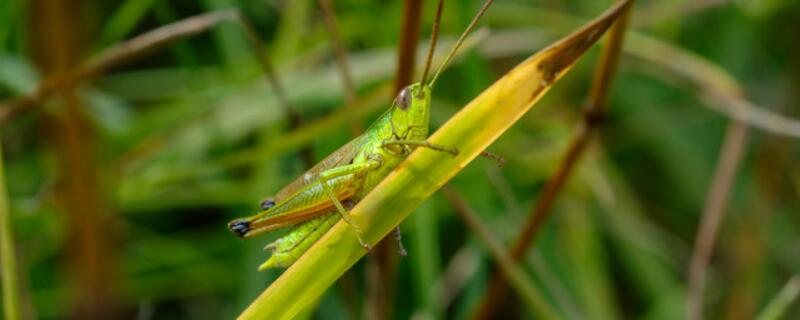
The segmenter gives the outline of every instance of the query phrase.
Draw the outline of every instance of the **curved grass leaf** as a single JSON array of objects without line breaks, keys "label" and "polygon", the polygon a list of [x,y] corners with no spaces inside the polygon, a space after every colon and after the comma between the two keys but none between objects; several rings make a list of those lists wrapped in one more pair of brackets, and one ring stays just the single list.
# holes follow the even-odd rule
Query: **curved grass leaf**
[{"label": "curved grass leaf", "polygon": [[[362,236],[367,242],[376,243],[390,232],[419,205],[476,157],[534,105],[560,77],[568,71],[582,54],[598,40],[632,1],[622,1],[579,30],[529,58],[510,71],[461,110],[430,137],[429,141],[437,144],[456,147],[461,151],[457,157],[428,150],[418,150],[402,163],[350,212],[353,221],[364,230]],[[324,236],[304,255],[265,291],[240,315],[240,319],[282,319],[291,318],[313,305],[330,285],[366,253],[359,244],[352,228],[340,222]]]}]

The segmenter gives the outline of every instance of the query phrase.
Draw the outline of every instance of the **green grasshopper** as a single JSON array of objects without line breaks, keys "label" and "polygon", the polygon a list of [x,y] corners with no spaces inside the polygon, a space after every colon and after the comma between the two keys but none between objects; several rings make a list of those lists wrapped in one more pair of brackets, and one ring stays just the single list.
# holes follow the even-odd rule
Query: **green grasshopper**
[{"label": "green grasshopper", "polygon": [[272,255],[258,270],[276,267],[288,267],[341,218],[355,230],[359,241],[367,251],[370,247],[361,237],[361,231],[350,219],[348,210],[364,197],[418,146],[457,155],[458,149],[427,143],[430,113],[431,93],[435,81],[493,0],[488,0],[462,34],[430,81],[426,81],[435,42],[439,16],[441,12],[441,1],[438,9],[426,65],[423,74],[422,81],[407,86],[398,93],[391,107],[362,134],[338,149],[281,190],[271,199],[261,202],[262,211],[252,216],[233,220],[227,226],[232,232],[242,238],[255,236],[281,228],[292,227],[287,234],[264,248],[272,251]]}]

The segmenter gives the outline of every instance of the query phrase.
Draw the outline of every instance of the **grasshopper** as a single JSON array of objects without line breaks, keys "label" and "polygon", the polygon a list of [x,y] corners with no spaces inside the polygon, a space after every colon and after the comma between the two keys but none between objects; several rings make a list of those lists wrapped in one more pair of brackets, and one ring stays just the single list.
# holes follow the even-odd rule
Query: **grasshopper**
[{"label": "grasshopper", "polygon": [[459,38],[430,81],[426,82],[435,43],[439,16],[443,7],[440,1],[422,81],[407,86],[398,93],[390,108],[382,115],[362,134],[338,149],[278,192],[274,197],[261,203],[261,212],[249,217],[235,219],[227,224],[230,231],[242,238],[251,237],[281,228],[292,227],[287,234],[266,246],[265,249],[272,251],[272,255],[258,270],[276,267],[288,267],[341,218],[354,229],[361,245],[367,250],[371,247],[360,237],[361,231],[349,217],[348,210],[364,197],[416,148],[421,147],[457,155],[458,149],[427,143],[430,113],[431,92],[437,78],[492,2],[488,0]]}]

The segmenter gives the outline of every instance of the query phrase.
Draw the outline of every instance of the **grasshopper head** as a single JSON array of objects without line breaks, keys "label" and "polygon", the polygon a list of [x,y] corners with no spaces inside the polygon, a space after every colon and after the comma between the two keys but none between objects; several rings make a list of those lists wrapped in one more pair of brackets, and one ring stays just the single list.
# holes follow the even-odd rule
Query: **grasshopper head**
[{"label": "grasshopper head", "polygon": [[399,92],[393,103],[391,114],[391,120],[394,133],[398,139],[409,139],[418,140],[427,138],[429,122],[431,91],[429,87],[419,83],[415,83],[406,87]]}]

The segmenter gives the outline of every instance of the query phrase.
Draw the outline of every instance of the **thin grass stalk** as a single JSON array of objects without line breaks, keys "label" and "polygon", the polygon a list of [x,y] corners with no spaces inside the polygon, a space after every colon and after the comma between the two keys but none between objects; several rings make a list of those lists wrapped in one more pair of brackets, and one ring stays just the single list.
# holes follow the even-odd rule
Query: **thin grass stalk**
[{"label": "thin grass stalk", "polygon": [[345,96],[345,103],[348,105],[355,103],[356,93],[355,86],[349,64],[346,50],[339,34],[335,19],[336,15],[333,6],[329,0],[319,0],[320,6],[323,12],[323,16],[333,48],[334,54],[344,88]]},{"label": "thin grass stalk", "polygon": [[775,320],[782,319],[792,303],[794,303],[800,293],[800,275],[795,275],[788,281],[780,291],[767,305],[762,312],[757,315],[756,320]]},{"label": "thin grass stalk", "polygon": [[291,107],[284,93],[283,87],[269,60],[265,50],[260,44],[257,33],[247,20],[242,17],[240,13],[234,10],[223,10],[203,14],[191,17],[157,28],[126,41],[107,48],[83,63],[73,66],[69,69],[43,79],[31,93],[0,103],[0,125],[5,123],[18,113],[35,105],[56,92],[58,88],[68,84],[75,85],[92,79],[107,72],[112,69],[134,61],[152,52],[185,38],[193,36],[206,31],[222,22],[231,21],[239,25],[256,55],[256,60],[265,73],[270,86],[274,89],[276,97],[291,123],[296,123],[295,127],[299,125],[299,117]]},{"label": "thin grass stalk", "polygon": [[[631,2],[624,1],[615,5],[599,17],[572,34],[525,60],[464,107],[428,139],[430,143],[456,147],[460,152],[455,156],[425,149],[415,151],[392,172],[366,197],[357,204],[350,213],[353,222],[362,228],[362,238],[368,243],[375,243],[387,235],[420,204],[482,152],[523,115],[572,67],[577,59],[601,37]],[[302,256],[274,282],[240,315],[240,319],[280,319],[291,318],[310,307],[331,284],[366,253],[357,240],[355,231],[344,222],[340,222],[321,238]]]},{"label": "thin grass stalk", "polygon": [[690,320],[703,319],[704,292],[706,275],[715,240],[729,200],[731,191],[742,155],[745,151],[748,135],[748,128],[743,122],[733,121],[728,127],[723,143],[717,166],[706,200],[695,242],[695,246],[689,266],[688,287],[686,306],[686,318]]},{"label": "thin grass stalk", "polygon": [[723,255],[728,256],[725,267],[727,278],[735,279],[726,290],[724,300],[716,303],[714,316],[724,319],[743,317],[755,318],[765,301],[762,296],[764,284],[770,276],[768,271],[769,260],[768,247],[770,226],[776,221],[776,216],[768,213],[775,212],[779,205],[782,192],[783,178],[792,159],[789,155],[792,145],[788,138],[765,136],[758,145],[753,146],[750,170],[742,169],[742,174],[753,173],[752,183],[746,184],[744,204],[731,208],[731,215],[739,208],[748,208],[744,210],[739,209],[740,216],[731,221],[733,226],[729,230],[724,243],[719,249],[724,251]]},{"label": "thin grass stalk", "polygon": [[[344,89],[345,105],[352,105],[356,99],[356,89],[350,68],[346,50],[339,34],[335,19],[336,15],[334,7],[329,0],[318,0],[323,13],[323,17],[333,48],[335,58]],[[353,121],[350,126],[351,134],[354,138],[364,130],[361,121]]]},{"label": "thin grass stalk", "polygon": [[[61,174],[56,184],[55,198],[65,214],[67,223],[65,248],[67,252],[64,266],[68,275],[75,284],[73,291],[74,298],[70,318],[117,318],[119,312],[116,293],[116,260],[114,244],[114,224],[107,221],[110,210],[102,192],[101,179],[97,172],[104,172],[103,164],[94,157],[97,142],[77,91],[77,84],[68,79],[54,88],[58,99],[53,111],[44,118],[44,127],[50,130],[48,137]],[[32,33],[35,45],[32,51],[37,63],[45,73],[56,75],[66,74],[80,64],[80,57],[85,47],[84,39],[85,26],[81,14],[90,8],[80,2],[76,4],[68,0],[49,1],[37,0],[28,3],[31,9],[29,14],[44,22],[35,26]]]},{"label": "thin grass stalk", "polygon": [[[510,251],[512,258],[516,261],[521,261],[528,248],[533,245],[537,233],[548,216],[563,185],[569,176],[578,160],[593,136],[606,112],[607,106],[607,97],[616,69],[622,47],[627,25],[629,12],[627,8],[620,18],[613,26],[606,44],[603,49],[598,66],[596,70],[583,120],[576,130],[572,140],[555,173],[547,182],[520,234]],[[491,278],[489,287],[472,318],[477,319],[487,319],[492,318],[501,302],[505,300],[508,289],[504,279],[496,271]]]},{"label": "thin grass stalk", "polygon": [[[285,88],[281,79],[273,66],[270,58],[262,45],[257,32],[250,22],[238,11],[232,10],[229,11],[220,11],[222,16],[225,20],[218,21],[214,25],[226,20],[230,20],[236,23],[242,29],[251,48],[255,53],[257,62],[266,76],[267,84],[271,87],[281,109],[288,121],[289,130],[297,129],[303,124],[300,115],[295,108],[292,107],[286,94]],[[307,169],[314,165],[314,157],[311,147],[307,146],[300,149],[299,153],[301,160]]]},{"label": "thin grass stalk", "polygon": [[4,318],[10,320],[20,319],[20,303],[16,257],[13,239],[13,229],[11,226],[11,220],[4,173],[4,164],[2,152],[2,145],[0,142],[0,258],[2,265],[2,282]]},{"label": "thin grass stalk", "polygon": [[498,265],[505,278],[509,279],[509,284],[522,299],[535,315],[542,319],[556,319],[560,318],[544,297],[535,286],[535,282],[524,270],[517,261],[511,258],[500,241],[494,238],[489,230],[483,226],[481,222],[474,212],[467,204],[463,198],[452,188],[446,185],[442,189],[443,194],[453,207],[462,220],[488,250],[490,254]]}]

